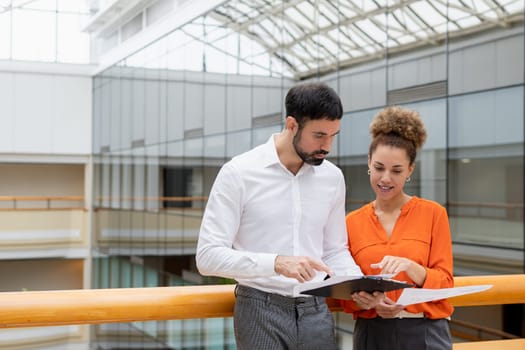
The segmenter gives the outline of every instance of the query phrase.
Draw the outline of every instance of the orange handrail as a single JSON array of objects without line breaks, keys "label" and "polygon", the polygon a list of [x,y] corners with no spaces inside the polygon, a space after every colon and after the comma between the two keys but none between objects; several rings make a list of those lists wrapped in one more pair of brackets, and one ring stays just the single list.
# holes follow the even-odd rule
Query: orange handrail
[{"label": "orange handrail", "polygon": [[[82,290],[7,292],[0,293],[0,328],[86,324],[177,319],[194,319],[232,316],[234,302],[233,285],[209,285],[205,286],[188,286],[164,287],[104,289]],[[462,286],[484,284],[493,284],[492,288],[482,292],[451,298],[451,303],[456,306],[493,305],[515,303],[525,303],[525,275],[514,275],[455,277],[455,286]],[[340,311],[338,307],[332,304],[332,311]]]}]

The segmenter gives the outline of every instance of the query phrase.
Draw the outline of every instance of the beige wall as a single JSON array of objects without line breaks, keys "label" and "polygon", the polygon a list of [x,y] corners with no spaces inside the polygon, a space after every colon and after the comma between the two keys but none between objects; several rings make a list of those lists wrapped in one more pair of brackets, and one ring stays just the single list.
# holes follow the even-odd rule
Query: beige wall
[{"label": "beige wall", "polygon": [[84,184],[84,165],[54,164],[0,164],[0,196],[83,196],[85,191]]},{"label": "beige wall", "polygon": [[74,289],[81,289],[83,281],[83,259],[30,259],[28,260],[0,260],[0,292],[10,291],[33,290],[51,290]]}]

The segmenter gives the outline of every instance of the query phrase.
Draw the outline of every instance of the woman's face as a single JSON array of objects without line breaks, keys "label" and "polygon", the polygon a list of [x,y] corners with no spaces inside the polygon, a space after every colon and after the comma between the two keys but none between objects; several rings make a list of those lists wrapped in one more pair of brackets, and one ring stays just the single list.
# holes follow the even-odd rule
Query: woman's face
[{"label": "woman's face", "polygon": [[403,189],[407,179],[413,172],[414,166],[410,165],[407,153],[404,149],[386,145],[378,145],[374,152],[369,159],[370,179],[371,186],[375,193],[377,199],[388,200],[395,198],[403,194]]}]

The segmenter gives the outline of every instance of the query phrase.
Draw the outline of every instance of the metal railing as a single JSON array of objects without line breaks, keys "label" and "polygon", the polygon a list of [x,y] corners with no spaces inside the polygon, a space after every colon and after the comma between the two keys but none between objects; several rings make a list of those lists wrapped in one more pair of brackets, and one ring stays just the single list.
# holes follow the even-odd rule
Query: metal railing
[{"label": "metal railing", "polygon": [[[82,196],[0,196],[0,210],[27,209],[41,210],[50,209],[84,209],[84,202],[85,198]],[[523,217],[523,203],[497,203],[475,202],[450,202],[447,204],[450,208],[450,215],[459,215],[491,218],[495,217],[515,220]],[[199,203],[200,208],[207,200],[208,196],[172,196],[150,197],[114,197],[104,196],[95,198],[96,205],[104,207],[103,202],[111,203],[121,202],[131,203],[135,202],[148,203],[158,202],[160,207],[169,208],[172,204]],[[356,206],[360,206],[369,202],[368,200],[356,199],[348,199],[346,203]]]},{"label": "metal railing", "polygon": [[65,210],[80,209],[85,210],[84,197],[82,196],[0,196],[0,210]]}]

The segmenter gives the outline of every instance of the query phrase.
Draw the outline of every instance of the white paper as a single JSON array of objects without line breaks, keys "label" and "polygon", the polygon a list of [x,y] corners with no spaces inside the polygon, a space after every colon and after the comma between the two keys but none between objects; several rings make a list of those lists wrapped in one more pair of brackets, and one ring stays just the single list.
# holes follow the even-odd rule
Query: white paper
[{"label": "white paper", "polygon": [[486,290],[492,287],[492,285],[475,285],[473,286],[469,286],[450,288],[436,289],[408,288],[404,289],[396,303],[399,305],[407,306],[408,305],[437,300],[445,299],[451,297],[480,292]]}]

